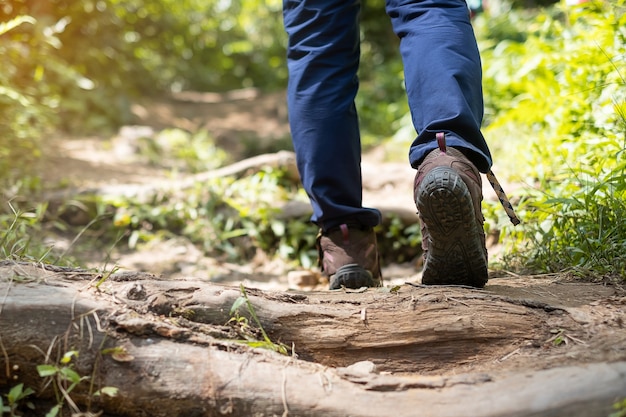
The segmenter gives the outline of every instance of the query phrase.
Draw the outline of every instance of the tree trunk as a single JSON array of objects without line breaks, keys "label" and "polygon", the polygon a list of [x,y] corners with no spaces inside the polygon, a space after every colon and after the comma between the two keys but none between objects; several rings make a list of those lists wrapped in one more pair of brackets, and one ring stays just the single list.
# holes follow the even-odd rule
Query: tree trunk
[{"label": "tree trunk", "polygon": [[[276,293],[245,289],[251,310],[244,301],[232,323],[231,306],[244,294],[241,289],[197,281],[169,281],[141,273],[119,273],[106,278],[90,272],[56,267],[0,262],[0,293],[3,297],[0,325],[2,348],[2,386],[10,387],[20,382],[39,390],[41,397],[51,397],[53,384],[36,374],[36,366],[45,363],[71,367],[94,383],[81,382],[69,395],[78,410],[96,409],[115,416],[304,416],[573,416],[608,415],[613,402],[626,394],[626,360],[582,365],[576,355],[590,348],[591,337],[568,347],[568,354],[578,360],[560,361],[556,368],[546,351],[555,352],[554,325],[567,326],[568,333],[560,332],[557,336],[573,335],[584,319],[573,320],[570,309],[522,299],[507,298],[485,291],[448,287],[373,289],[361,292]],[[244,337],[261,333],[253,318],[256,314],[275,347],[280,343],[296,350],[289,356],[241,342]],[[513,358],[519,351],[536,356],[536,369],[521,369]],[[101,386],[118,387],[117,397],[91,396]],[[59,360],[68,351],[79,352],[68,365]],[[624,335],[615,344],[624,347]]]}]

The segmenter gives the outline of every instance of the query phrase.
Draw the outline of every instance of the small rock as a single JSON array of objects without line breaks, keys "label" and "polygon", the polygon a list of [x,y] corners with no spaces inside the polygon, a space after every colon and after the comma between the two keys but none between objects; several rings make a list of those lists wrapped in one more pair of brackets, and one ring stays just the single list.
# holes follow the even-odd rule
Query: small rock
[{"label": "small rock", "polygon": [[354,376],[366,376],[370,374],[376,374],[378,373],[376,365],[371,361],[361,361],[353,364],[349,366],[344,368],[340,368],[343,372],[343,373]]},{"label": "small rock", "polygon": [[128,285],[125,289],[125,294],[127,299],[132,300],[141,301],[147,299],[147,294],[145,289],[142,284],[138,283],[133,283]]},{"label": "small rock", "polygon": [[289,285],[292,288],[315,287],[319,284],[319,275],[313,271],[300,270],[298,271],[292,271],[288,272],[287,277]]}]

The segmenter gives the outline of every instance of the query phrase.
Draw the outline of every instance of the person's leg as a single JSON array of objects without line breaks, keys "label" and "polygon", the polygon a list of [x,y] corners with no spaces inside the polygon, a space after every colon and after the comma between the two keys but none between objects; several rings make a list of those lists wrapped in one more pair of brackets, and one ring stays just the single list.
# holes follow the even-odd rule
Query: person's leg
[{"label": "person's leg", "polygon": [[359,22],[360,0],[284,0],[283,11],[285,28],[288,34],[288,59],[289,79],[287,97],[289,118],[293,142],[302,183],[310,199],[313,209],[312,221],[322,229],[317,241],[322,273],[328,277],[331,289],[382,285],[375,232],[371,228],[380,223],[381,217],[379,210],[362,207],[361,148],[357,113],[354,102],[358,87],[357,73],[359,62]]},{"label": "person's leg", "polygon": [[482,81],[480,57],[465,0],[387,0],[387,11],[392,20],[394,30],[401,40],[400,48],[404,66],[406,88],[414,125],[418,134],[409,151],[410,164],[417,169],[415,180],[414,195],[421,225],[424,254],[423,284],[460,284],[483,287],[488,279],[487,262],[481,205],[482,196],[480,171],[487,172],[491,165],[491,155],[480,130],[483,114]]},{"label": "person's leg", "polygon": [[487,172],[491,165],[491,155],[480,130],[483,115],[482,72],[479,53],[465,0],[386,0],[387,12],[391,18],[394,30],[401,40],[400,48],[405,70],[405,81],[413,122],[418,134],[410,149],[409,156],[411,165],[417,168],[429,152],[437,148],[435,136],[439,132],[445,132],[448,146],[457,148],[467,155],[481,172]]},{"label": "person's leg", "polygon": [[358,120],[354,100],[358,88],[357,71],[359,63],[359,22],[360,0],[284,0],[283,9],[285,28],[288,34],[288,59],[289,79],[287,97],[289,118],[293,142],[303,186],[310,198],[313,209],[312,221],[326,231],[347,223],[357,224],[368,227],[376,226],[380,221],[380,214],[378,210],[362,207],[361,154]]}]

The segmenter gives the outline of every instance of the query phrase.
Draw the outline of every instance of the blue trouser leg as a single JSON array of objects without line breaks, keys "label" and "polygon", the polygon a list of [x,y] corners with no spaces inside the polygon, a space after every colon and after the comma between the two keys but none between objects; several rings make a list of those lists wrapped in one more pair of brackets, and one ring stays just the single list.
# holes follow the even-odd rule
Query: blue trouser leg
[{"label": "blue trouser leg", "polygon": [[[326,230],[347,221],[373,226],[380,222],[380,214],[377,210],[362,207],[362,187],[360,167],[360,143],[358,121],[354,100],[358,87],[359,39],[358,16],[360,8],[360,0],[284,0],[284,24],[289,37],[288,53],[289,81],[287,96],[291,129],[300,175],[313,207],[312,220]],[[404,64],[407,93],[414,124],[418,134],[409,151],[410,165],[417,167],[426,154],[436,148],[435,133],[443,131],[447,133],[447,145],[462,149],[481,171],[486,172],[491,164],[491,156],[480,130],[483,113],[480,59],[465,0],[387,0],[387,12],[391,18],[394,30],[401,39],[400,49]]]},{"label": "blue trouser leg", "polygon": [[480,131],[483,114],[482,75],[480,57],[465,0],[386,0],[386,10],[391,19],[394,30],[401,40],[400,47],[404,67],[406,88],[414,125],[418,134],[409,151],[410,164],[416,168],[426,155],[437,146],[434,135],[438,132],[446,132],[447,145],[461,148],[481,172],[487,172],[492,162],[488,147]]},{"label": "blue trouser leg", "polygon": [[312,221],[327,230],[346,222],[359,223],[366,226],[376,226],[380,221],[380,211],[362,207],[361,150],[357,113],[354,102],[358,87],[357,71],[359,63],[359,34],[358,19],[360,8],[360,0],[284,0],[283,6],[284,24],[289,37],[288,56],[289,79],[287,97],[290,124],[295,152],[303,186],[309,196],[313,209]]}]

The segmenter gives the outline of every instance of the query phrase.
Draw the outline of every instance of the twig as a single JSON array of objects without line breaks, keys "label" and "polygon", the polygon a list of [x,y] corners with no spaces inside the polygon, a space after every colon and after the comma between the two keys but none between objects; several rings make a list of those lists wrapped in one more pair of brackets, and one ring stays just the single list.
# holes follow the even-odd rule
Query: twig
[{"label": "twig", "polygon": [[[72,409],[73,413],[80,413],[80,409],[71,397],[70,392],[74,387],[73,385],[71,386],[70,391],[66,390],[63,386],[63,384],[59,381],[57,384],[58,389],[61,391],[62,395],[71,409]],[[58,378],[61,378],[59,374]]]},{"label": "twig", "polygon": [[453,297],[447,297],[448,300],[451,300],[461,304],[467,307],[470,307],[470,305],[464,302]]},{"label": "twig", "polygon": [[499,362],[497,363],[503,362],[513,356],[520,353],[520,348],[518,348],[510,352],[495,362]]},{"label": "twig", "polygon": [[[567,341],[565,331],[561,330],[556,333],[556,334],[545,341],[544,344],[549,343],[554,343],[558,346],[561,342],[567,345]],[[559,342],[555,341],[559,340]]]},{"label": "twig", "polygon": [[286,369],[289,365],[290,364],[292,359],[290,358],[283,369],[282,377],[283,375],[282,384],[282,402],[284,409],[282,416],[283,417],[288,417],[289,413],[289,411],[286,396],[286,388],[287,382]]},{"label": "twig", "polygon": [[332,390],[332,381],[326,376],[325,371],[325,370],[318,374],[319,375],[320,383],[323,388],[325,392],[331,392]]},{"label": "twig", "polygon": [[508,270],[501,270],[501,272],[505,272],[504,273],[513,277],[518,278],[522,276],[518,274]]},{"label": "twig", "polygon": [[564,336],[568,338],[574,342],[575,342],[582,345],[587,345],[587,343],[582,340],[568,334],[564,334]]}]

